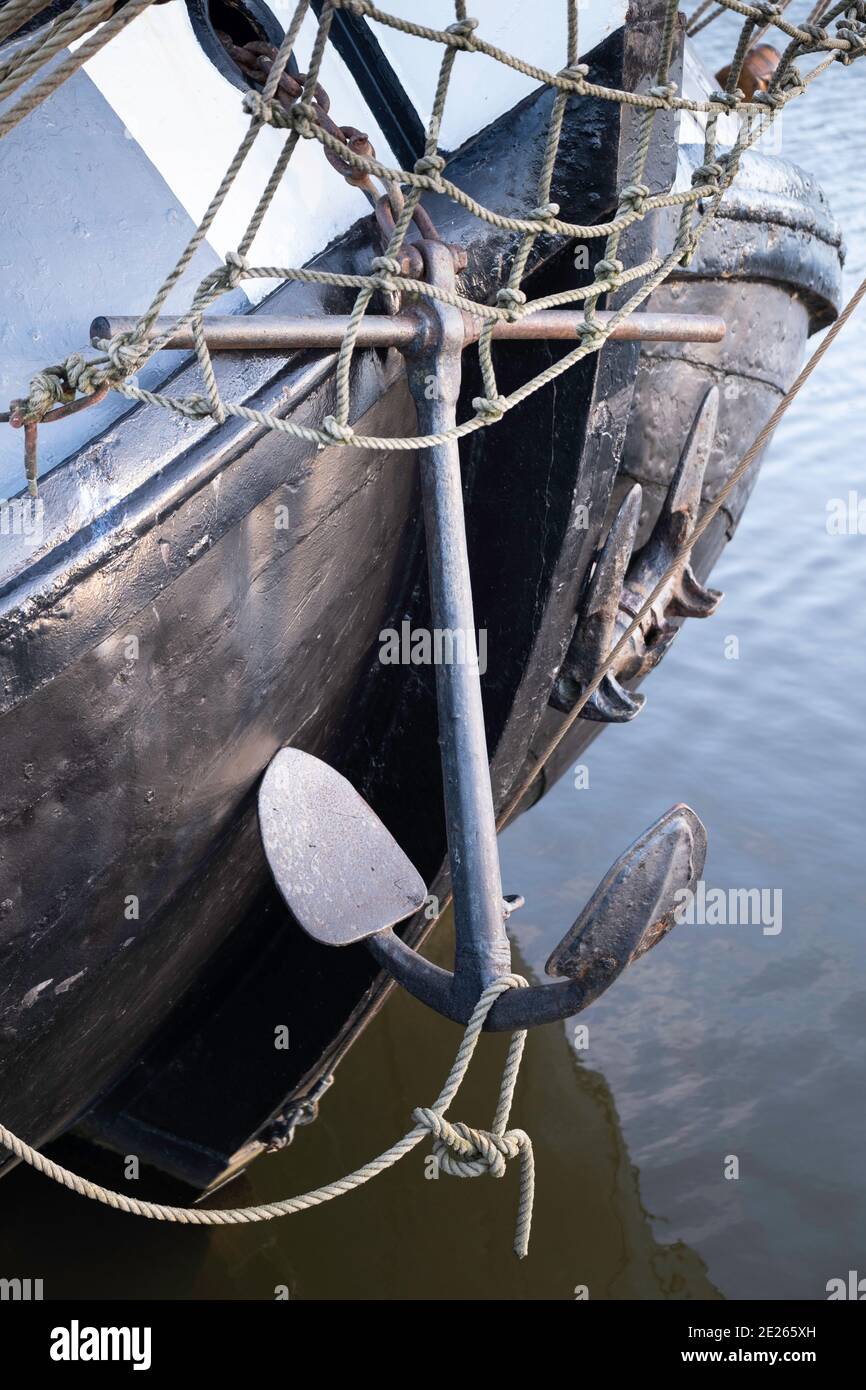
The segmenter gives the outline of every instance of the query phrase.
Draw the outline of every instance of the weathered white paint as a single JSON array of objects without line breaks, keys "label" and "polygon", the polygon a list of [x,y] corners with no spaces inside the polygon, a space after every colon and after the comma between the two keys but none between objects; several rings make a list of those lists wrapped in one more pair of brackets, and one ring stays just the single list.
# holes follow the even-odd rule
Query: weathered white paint
[{"label": "weathered white paint", "polygon": [[[242,107],[242,93],[219,73],[198,44],[185,6],[180,4],[151,7],[86,65],[86,71],[194,221],[198,224],[247,128],[249,119]],[[258,265],[301,265],[370,208],[363,194],[345,183],[327,163],[318,144],[301,140],[252,249],[249,259]],[[286,138],[283,132],[263,129],[210,232],[209,241],[219,256],[236,248]],[[334,117],[367,130],[377,151],[390,161],[392,154],[337,54],[329,48],[320,77],[331,97]],[[302,67],[308,55],[316,24],[306,22],[297,57]],[[243,287],[252,299],[260,299],[274,282],[254,281]],[[288,5],[272,6],[281,20],[287,19]]]},{"label": "weathered white paint", "polygon": [[[468,11],[478,22],[477,34],[512,55],[554,73],[567,64],[566,3],[562,0],[472,0]],[[485,55],[464,53],[457,56],[440,141],[444,148],[453,148],[508,110],[538,86],[537,82]],[[374,32],[425,124],[429,118],[442,55],[442,45],[398,32],[382,24],[373,24]],[[579,52],[585,54],[625,22],[627,0],[578,0]],[[453,0],[382,0],[381,8],[392,15],[443,30],[455,21]]]},{"label": "weathered white paint", "polygon": [[[200,220],[247,125],[239,91],[222,77],[201,50],[183,4],[152,7],[86,65],[87,72],[195,222]],[[335,175],[314,143],[301,141],[252,250],[256,264],[300,265],[368,209],[365,198]],[[443,147],[452,148],[510,108],[538,83],[483,55],[459,55],[440,139]],[[497,46],[555,72],[565,64],[565,6],[561,0],[474,0],[472,11],[484,36]],[[264,186],[285,136],[263,129],[208,239],[220,257],[237,246],[252,207]],[[402,34],[377,23],[373,28],[424,122],[428,121],[442,50],[441,45]],[[329,46],[320,76],[331,97],[334,118],[367,130],[379,155],[390,162],[392,153],[337,53]],[[627,0],[584,1],[579,5],[580,49],[586,52],[624,22]],[[444,27],[453,21],[453,5],[447,0],[385,0],[392,13]],[[298,64],[305,67],[315,32],[315,19],[307,16],[298,48]],[[290,0],[275,0],[271,7],[285,27],[295,7]],[[273,282],[246,282],[249,297],[260,299]]]}]

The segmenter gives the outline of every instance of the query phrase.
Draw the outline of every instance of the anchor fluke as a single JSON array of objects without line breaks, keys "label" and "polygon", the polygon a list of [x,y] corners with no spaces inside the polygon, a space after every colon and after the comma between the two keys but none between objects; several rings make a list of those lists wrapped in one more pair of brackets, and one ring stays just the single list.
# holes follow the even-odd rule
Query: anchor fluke
[{"label": "anchor fluke", "polygon": [[612,866],[565,937],[552,953],[545,968],[549,975],[581,982],[586,988],[585,1005],[599,997],[628,965],[652,948],[673,927],[679,892],[694,888],[702,872],[707,848],[707,835],[703,823],[691,808],[681,803],[664,813]]},{"label": "anchor fluke", "polygon": [[297,749],[284,748],[271,761],[260,788],[258,803],[260,828],[265,852],[281,896],[304,931],[323,944],[342,946],[363,940],[408,918],[424,904],[427,890],[423,880],[379,818],[341,774],[314,756]]}]

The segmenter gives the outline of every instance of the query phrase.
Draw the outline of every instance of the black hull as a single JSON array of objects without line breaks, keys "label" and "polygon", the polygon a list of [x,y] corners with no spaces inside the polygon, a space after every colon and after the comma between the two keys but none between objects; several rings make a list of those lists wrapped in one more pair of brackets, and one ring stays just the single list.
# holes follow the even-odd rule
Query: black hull
[{"label": "black hull", "polygon": [[[218,1012],[214,991],[272,976],[288,1009],[294,993],[306,1020],[274,1071],[273,1025],[265,1030],[271,1065],[247,1115],[239,1082],[238,1122],[218,1147],[248,1138],[317,1065],[371,989],[375,968],[364,950],[341,952],[336,987],[334,959],[285,924],[246,922],[228,943],[229,982],[218,951],[253,902],[267,903],[267,876],[253,812],[256,784],[275,750],[289,742],[330,761],[361,787],[430,881],[442,864],[444,841],[431,673],[378,663],[378,633],[407,615],[423,626],[428,602],[414,460],[335,447],[322,452],[235,421],[216,431],[136,410],[42,486],[47,518],[60,518],[71,475],[133,486],[88,529],[65,532],[59,520],[36,559],[0,588],[0,731],[5,756],[0,808],[3,843],[0,930],[0,1112],[6,1125],[38,1144],[69,1127],[129,1066],[183,999],[184,1036],[206,997],[211,1018]],[[598,438],[589,423],[612,391],[628,398],[638,356],[627,346],[586,364],[552,393],[536,396],[518,413],[508,443],[481,441],[466,460],[479,619],[497,655],[487,689],[489,746],[501,750],[502,780],[523,760],[595,537],[569,531],[572,508],[587,500],[602,517],[615,476],[617,437]],[[456,178],[481,199],[503,208],[531,206],[551,101],[543,91],[470,142],[451,164]],[[616,204],[619,108],[581,102],[568,121],[554,196],[574,221],[605,217]],[[333,359],[220,359],[235,397],[318,424],[333,408]],[[415,417],[397,354],[360,353],[355,381],[356,427],[380,434],[411,433]],[[450,206],[433,210],[445,239],[466,245],[473,294],[486,294],[496,283],[511,240]],[[293,286],[271,297],[261,312],[346,311],[345,296]],[[347,270],[369,262],[371,227],[365,220],[317,261]],[[622,33],[594,54],[598,81],[622,84]],[[539,245],[533,278],[556,276],[561,245]],[[539,349],[526,345],[515,352],[514,371],[538,371]],[[169,1076],[159,1087],[166,1115],[173,1099]],[[145,1055],[134,1075],[149,1078],[157,1064]],[[181,1051],[185,1066],[198,1055],[194,1036]],[[212,1077],[223,1095],[227,1073],[217,1066]],[[134,479],[143,456],[149,463],[147,480]]]},{"label": "black hull", "polygon": [[[321,451],[234,422],[215,432],[135,411],[71,467],[132,471],[141,453],[163,464],[86,532],[59,534],[33,565],[0,588],[0,718],[5,774],[0,791],[0,1117],[12,1130],[40,1144],[76,1124],[92,1138],[144,1158],[200,1188],[214,1185],[287,1131],[299,1102],[314,1092],[386,995],[387,983],[362,945],[334,953],[304,937],[276,902],[259,844],[253,799],[262,772],[278,747],[291,743],[328,761],[349,777],[388,825],[436,895],[447,890],[433,670],[380,664],[378,634],[385,627],[429,626],[425,555],[414,460],[335,447]],[[651,357],[626,344],[609,346],[508,415],[508,426],[471,435],[463,456],[476,620],[486,630],[490,661],[484,692],[495,801],[500,809],[554,720],[547,698],[571,636],[580,590],[624,478],[647,463],[626,428],[654,413]],[[602,220],[611,212],[634,125],[614,104],[582,102],[568,116],[554,197],[571,220]],[[542,92],[471,141],[449,165],[457,182],[500,209],[530,206],[551,99]],[[333,410],[333,358],[220,360],[234,394],[316,424]],[[354,425],[377,434],[411,433],[414,414],[398,356],[370,352],[357,358]],[[467,247],[471,292],[481,298],[497,283],[511,242],[452,206],[429,201],[443,238]],[[655,58],[653,44],[637,29],[615,36],[593,54],[596,81],[634,88]],[[772,284],[790,332],[776,375],[786,386],[798,362],[809,319],[797,292],[810,268],[793,265],[793,251]],[[532,270],[533,292],[573,283],[569,248],[541,241]],[[275,294],[261,312],[346,311],[342,296],[296,287]],[[559,348],[527,345],[511,348],[500,369],[503,390],[540,369]],[[371,230],[365,222],[328,250],[319,262],[351,270],[369,262]],[[666,116],[651,178],[666,187],[678,158]],[[554,777],[599,728],[579,721]],[[673,463],[687,427],[671,415],[665,463]],[[722,525],[699,558],[706,572],[727,537]],[[46,511],[63,497],[62,470],[46,482]],[[461,419],[480,388],[467,361]],[[730,431],[717,467],[731,468],[740,443]],[[407,938],[418,944],[430,925],[422,918],[409,924]],[[274,1049],[274,1027],[289,1026],[290,1050]],[[682,372],[720,371],[683,355]],[[138,638],[138,660],[124,657],[127,637]],[[654,228],[637,228],[630,257]],[[685,412],[692,386],[674,395]]]}]

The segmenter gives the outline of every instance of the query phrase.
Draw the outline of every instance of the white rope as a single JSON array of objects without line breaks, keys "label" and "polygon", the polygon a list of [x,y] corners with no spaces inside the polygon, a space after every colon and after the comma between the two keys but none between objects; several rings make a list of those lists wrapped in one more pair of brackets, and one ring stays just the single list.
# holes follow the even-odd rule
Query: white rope
[{"label": "white rope", "polygon": [[512,1035],[502,1077],[499,1100],[491,1130],[480,1130],[445,1119],[445,1114],[459,1091],[476,1048],[486,1017],[498,997],[508,989],[527,987],[527,981],[519,975],[503,975],[484,990],[471,1017],[445,1085],[433,1106],[414,1110],[415,1127],[376,1158],[342,1178],[295,1197],[256,1206],[221,1210],[167,1206],[140,1200],[99,1185],[55,1163],[0,1124],[0,1142],[19,1159],[53,1181],[86,1198],[127,1213],[157,1221],[203,1226],[245,1224],[277,1218],[315,1207],[358,1188],[397,1163],[431,1133],[434,1138],[433,1152],[443,1173],[470,1178],[485,1173],[502,1177],[509,1158],[521,1157],[521,1182],[514,1248],[519,1259],[528,1252],[534,1196],[534,1159],[531,1138],[521,1129],[506,1130],[526,1038],[525,1030]]}]

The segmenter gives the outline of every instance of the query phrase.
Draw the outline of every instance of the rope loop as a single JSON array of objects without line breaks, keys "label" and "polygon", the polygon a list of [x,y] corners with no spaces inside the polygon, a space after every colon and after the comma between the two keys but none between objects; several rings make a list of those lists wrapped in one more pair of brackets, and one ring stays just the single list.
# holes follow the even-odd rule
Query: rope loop
[{"label": "rope loop", "polygon": [[[534,1158],[531,1140],[523,1130],[506,1131],[526,1038],[525,1029],[513,1033],[502,1073],[498,1103],[491,1130],[478,1130],[442,1119],[461,1087],[489,1013],[500,996],[511,988],[527,988],[528,982],[521,976],[508,974],[497,978],[483,991],[471,1015],[447,1079],[434,1105],[415,1111],[416,1127],[374,1159],[344,1177],[295,1197],[256,1206],[228,1209],[183,1208],[148,1202],[108,1189],[60,1166],[0,1124],[0,1145],[44,1175],[75,1193],[114,1209],[152,1220],[189,1225],[220,1226],[272,1220],[328,1202],[367,1183],[411,1152],[426,1134],[433,1133],[441,1148],[436,1154],[443,1171],[459,1176],[475,1176],[485,1171],[501,1177],[509,1158],[521,1156],[519,1203],[514,1244],[519,1259],[527,1254],[534,1199]],[[202,397],[189,397],[175,403],[185,414],[193,414],[196,400],[209,410]],[[134,392],[144,399],[158,399],[149,392]]]},{"label": "rope loop", "polygon": [[650,87],[649,91],[650,95],[670,105],[676,97],[678,93],[678,85],[673,81],[668,83]]}]

